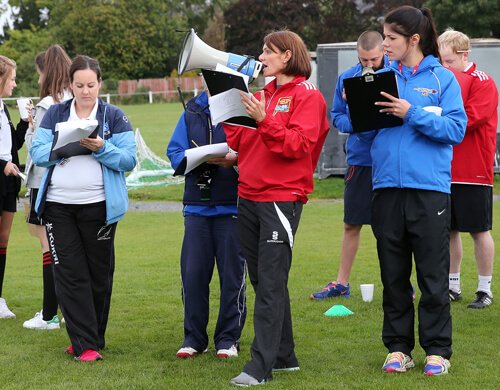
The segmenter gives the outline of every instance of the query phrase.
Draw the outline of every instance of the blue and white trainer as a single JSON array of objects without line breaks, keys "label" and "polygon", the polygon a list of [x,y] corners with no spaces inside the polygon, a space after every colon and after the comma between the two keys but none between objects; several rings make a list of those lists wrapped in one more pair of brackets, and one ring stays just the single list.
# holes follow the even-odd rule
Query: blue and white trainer
[{"label": "blue and white trainer", "polygon": [[405,372],[409,369],[413,368],[415,365],[413,359],[409,356],[401,352],[393,352],[388,354],[383,366],[383,372],[393,372],[400,373]]},{"label": "blue and white trainer", "polygon": [[310,299],[315,300],[322,300],[333,297],[337,297],[350,298],[350,284],[345,285],[335,282],[337,281],[333,281],[329,283],[319,292],[314,293],[310,295]]},{"label": "blue and white trainer", "polygon": [[428,355],[425,360],[424,374],[429,376],[442,375],[447,374],[448,370],[451,366],[449,360],[437,355]]}]

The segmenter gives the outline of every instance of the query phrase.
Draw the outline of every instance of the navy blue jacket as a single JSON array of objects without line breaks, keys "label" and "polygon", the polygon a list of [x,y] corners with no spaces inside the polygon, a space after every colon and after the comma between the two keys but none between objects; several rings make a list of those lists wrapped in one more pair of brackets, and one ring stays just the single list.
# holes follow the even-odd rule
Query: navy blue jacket
[{"label": "navy blue jacket", "polygon": [[[235,170],[231,168],[224,168],[209,164],[204,164],[185,175],[185,189],[183,201],[186,215],[199,215],[208,216],[236,214],[238,176]],[[208,106],[208,95],[204,92],[192,99],[186,104],[186,111],[181,115],[167,148],[167,155],[174,169],[178,167],[184,157],[186,150],[198,146],[210,144],[210,114]],[[212,128],[212,143],[226,142],[225,134],[220,124]],[[200,188],[200,177],[204,173],[210,177],[210,195],[208,200],[205,195]]]}]

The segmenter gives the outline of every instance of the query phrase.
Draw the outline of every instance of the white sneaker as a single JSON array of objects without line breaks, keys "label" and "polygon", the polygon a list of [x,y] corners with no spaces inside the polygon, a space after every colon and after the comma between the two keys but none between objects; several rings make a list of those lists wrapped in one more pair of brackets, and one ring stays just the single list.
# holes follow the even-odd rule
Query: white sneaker
[{"label": "white sneaker", "polygon": [[261,385],[266,383],[265,379],[259,382],[257,379],[250,375],[244,372],[241,372],[238,376],[232,379],[231,378],[230,384],[241,387],[248,387],[256,385]]},{"label": "white sneaker", "polygon": [[[191,347],[182,347],[177,351],[176,356],[183,359],[186,358],[194,357],[196,355],[200,353],[200,352],[195,349]],[[205,349],[202,353],[206,353],[208,350],[209,349]]]},{"label": "white sneaker", "polygon": [[238,351],[236,346],[234,345],[233,345],[228,349],[221,349],[217,350],[217,357],[222,358],[238,357]]},{"label": "white sneaker", "polygon": [[56,314],[51,320],[47,321],[43,320],[42,310],[41,312],[37,312],[33,318],[24,322],[23,327],[28,329],[43,330],[51,330],[60,328],[60,322],[58,317]]},{"label": "white sneaker", "polygon": [[0,298],[0,318],[2,319],[11,318],[15,318],[16,316],[8,307],[4,298]]}]

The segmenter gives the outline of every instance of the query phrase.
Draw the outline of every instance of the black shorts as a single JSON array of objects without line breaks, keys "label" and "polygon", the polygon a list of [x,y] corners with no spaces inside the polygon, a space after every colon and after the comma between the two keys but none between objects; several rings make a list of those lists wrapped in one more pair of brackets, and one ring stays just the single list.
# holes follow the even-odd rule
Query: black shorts
[{"label": "black shorts", "polygon": [[491,186],[458,184],[451,184],[451,209],[452,213],[451,220],[451,230],[463,232],[475,233],[488,231],[492,229],[493,188]]},{"label": "black shorts", "polygon": [[6,192],[5,196],[0,196],[0,209],[3,213],[3,211],[10,212],[16,212],[17,210],[17,194],[14,192]]},{"label": "black shorts", "polygon": [[344,181],[345,185],[344,192],[344,223],[354,225],[367,225],[371,224],[372,181],[372,168],[365,166],[348,166],[345,174]]},{"label": "black shorts", "polygon": [[43,225],[42,221],[41,220],[38,216],[35,210],[36,201],[39,189],[35,188],[31,188],[30,191],[29,202],[30,200],[30,210],[26,220],[26,222],[35,225]]}]

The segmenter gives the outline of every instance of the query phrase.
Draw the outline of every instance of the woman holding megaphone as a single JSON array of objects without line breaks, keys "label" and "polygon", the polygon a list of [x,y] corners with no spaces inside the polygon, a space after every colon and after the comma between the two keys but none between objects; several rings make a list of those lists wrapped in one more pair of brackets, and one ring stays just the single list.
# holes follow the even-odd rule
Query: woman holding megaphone
[{"label": "woman holding megaphone", "polygon": [[257,123],[257,129],[224,124],[228,145],[238,152],[238,164],[240,172],[238,191],[239,198],[238,213],[240,239],[248,267],[249,276],[255,292],[254,323],[255,336],[251,348],[251,359],[240,374],[231,380],[232,384],[240,386],[258,385],[272,379],[272,372],[299,370],[299,365],[294,350],[290,303],[287,285],[292,258],[293,245],[303,206],[313,189],[313,173],[329,128],[326,113],[326,104],[322,95],[313,84],[307,81],[311,73],[310,60],[306,46],[298,35],[290,31],[284,30],[270,33],[264,38],[263,51],[259,58],[263,65],[263,76],[276,78],[254,95],[241,94],[246,111]]}]

